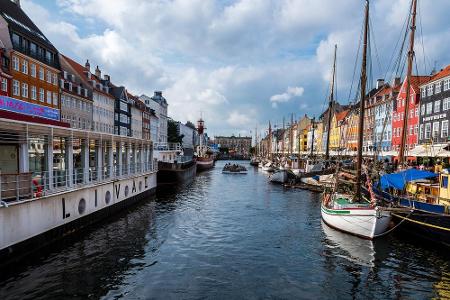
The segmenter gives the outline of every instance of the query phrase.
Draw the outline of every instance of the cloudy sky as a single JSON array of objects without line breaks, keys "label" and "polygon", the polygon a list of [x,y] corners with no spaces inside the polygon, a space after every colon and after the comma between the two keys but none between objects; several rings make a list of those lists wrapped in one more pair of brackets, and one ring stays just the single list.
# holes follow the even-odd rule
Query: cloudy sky
[{"label": "cloudy sky", "polygon": [[[124,85],[134,94],[152,94],[154,90],[162,90],[169,103],[169,115],[178,121],[196,120],[202,112],[210,135],[254,133],[255,126],[266,128],[269,120],[281,127],[283,117],[289,120],[292,112],[297,118],[305,114],[318,116],[323,109],[328,89],[334,44],[338,44],[337,67],[337,97],[341,103],[347,103],[361,31],[364,5],[362,0],[129,0],[22,0],[22,7],[60,51],[82,63],[88,58],[93,66],[99,65],[102,72],[111,75],[113,82]],[[394,64],[399,52],[397,44],[401,37],[410,0],[377,0],[371,2],[372,50],[372,78],[392,79]],[[414,72],[430,73],[434,66],[438,69],[450,63],[450,32],[448,16],[450,0],[419,0],[418,28],[416,42],[417,65]]]}]

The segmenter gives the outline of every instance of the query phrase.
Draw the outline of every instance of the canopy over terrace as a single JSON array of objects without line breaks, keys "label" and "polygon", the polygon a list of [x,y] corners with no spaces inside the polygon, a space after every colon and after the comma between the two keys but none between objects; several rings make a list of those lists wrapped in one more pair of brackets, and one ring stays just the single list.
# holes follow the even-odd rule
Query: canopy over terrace
[{"label": "canopy over terrace", "polygon": [[[138,173],[154,171],[152,141],[138,138],[54,126],[23,122],[0,118],[0,147],[7,147],[11,154],[10,157],[4,157],[0,158],[2,162],[0,168],[3,186],[0,191],[0,199],[6,181],[14,175],[29,176],[29,181],[38,181],[43,190],[41,194],[47,194],[58,190],[70,188],[78,184],[85,184],[122,177],[133,176]],[[11,166],[7,171],[6,166]],[[34,197],[40,196],[34,193]]]}]

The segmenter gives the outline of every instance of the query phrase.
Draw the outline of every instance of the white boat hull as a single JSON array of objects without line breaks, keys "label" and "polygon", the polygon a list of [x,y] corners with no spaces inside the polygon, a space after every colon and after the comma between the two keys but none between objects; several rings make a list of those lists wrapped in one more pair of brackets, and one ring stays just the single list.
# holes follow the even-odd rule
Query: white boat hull
[{"label": "white boat hull", "polygon": [[277,171],[271,175],[270,175],[269,179],[271,182],[278,183],[286,183],[288,178],[288,176],[287,171],[283,170],[278,170],[280,171]]},{"label": "white boat hull", "polygon": [[390,226],[391,216],[389,212],[376,208],[346,208],[338,209],[328,208],[321,204],[321,212],[322,218],[327,225],[334,228],[363,238],[372,239],[386,232]]}]

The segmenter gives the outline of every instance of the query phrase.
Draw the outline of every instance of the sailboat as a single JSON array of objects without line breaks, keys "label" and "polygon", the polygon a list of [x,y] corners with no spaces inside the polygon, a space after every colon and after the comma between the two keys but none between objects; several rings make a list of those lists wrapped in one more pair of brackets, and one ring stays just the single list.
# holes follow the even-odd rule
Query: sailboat
[{"label": "sailboat", "polygon": [[339,192],[339,182],[338,173],[336,173],[333,188],[324,191],[321,206],[321,215],[324,222],[331,227],[353,235],[368,239],[376,238],[386,232],[390,225],[391,217],[391,213],[376,205],[376,200],[371,192],[371,183],[369,179],[367,181],[369,191],[368,196],[362,193],[362,151],[363,141],[364,113],[366,86],[367,53],[368,41],[369,19],[369,2],[366,0],[365,12],[363,49],[360,85],[361,86],[360,101],[360,110],[358,134],[358,148],[356,178],[355,193],[343,192]]}]

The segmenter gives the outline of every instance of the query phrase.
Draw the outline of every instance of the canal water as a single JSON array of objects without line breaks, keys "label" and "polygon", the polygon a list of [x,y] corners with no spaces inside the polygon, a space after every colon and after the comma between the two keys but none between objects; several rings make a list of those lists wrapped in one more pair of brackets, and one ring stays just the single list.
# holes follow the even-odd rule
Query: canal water
[{"label": "canal water", "polygon": [[224,163],[219,161],[213,170],[199,174],[191,185],[165,191],[73,238],[36,257],[0,274],[0,299],[200,299],[259,299],[263,298],[310,299],[397,299],[421,299],[433,297],[450,297],[450,273],[449,258],[446,254],[394,235],[372,242],[343,234],[327,227],[320,219],[320,195],[305,191],[289,189],[267,183],[267,175],[249,166],[249,175],[229,175],[220,173]]}]

